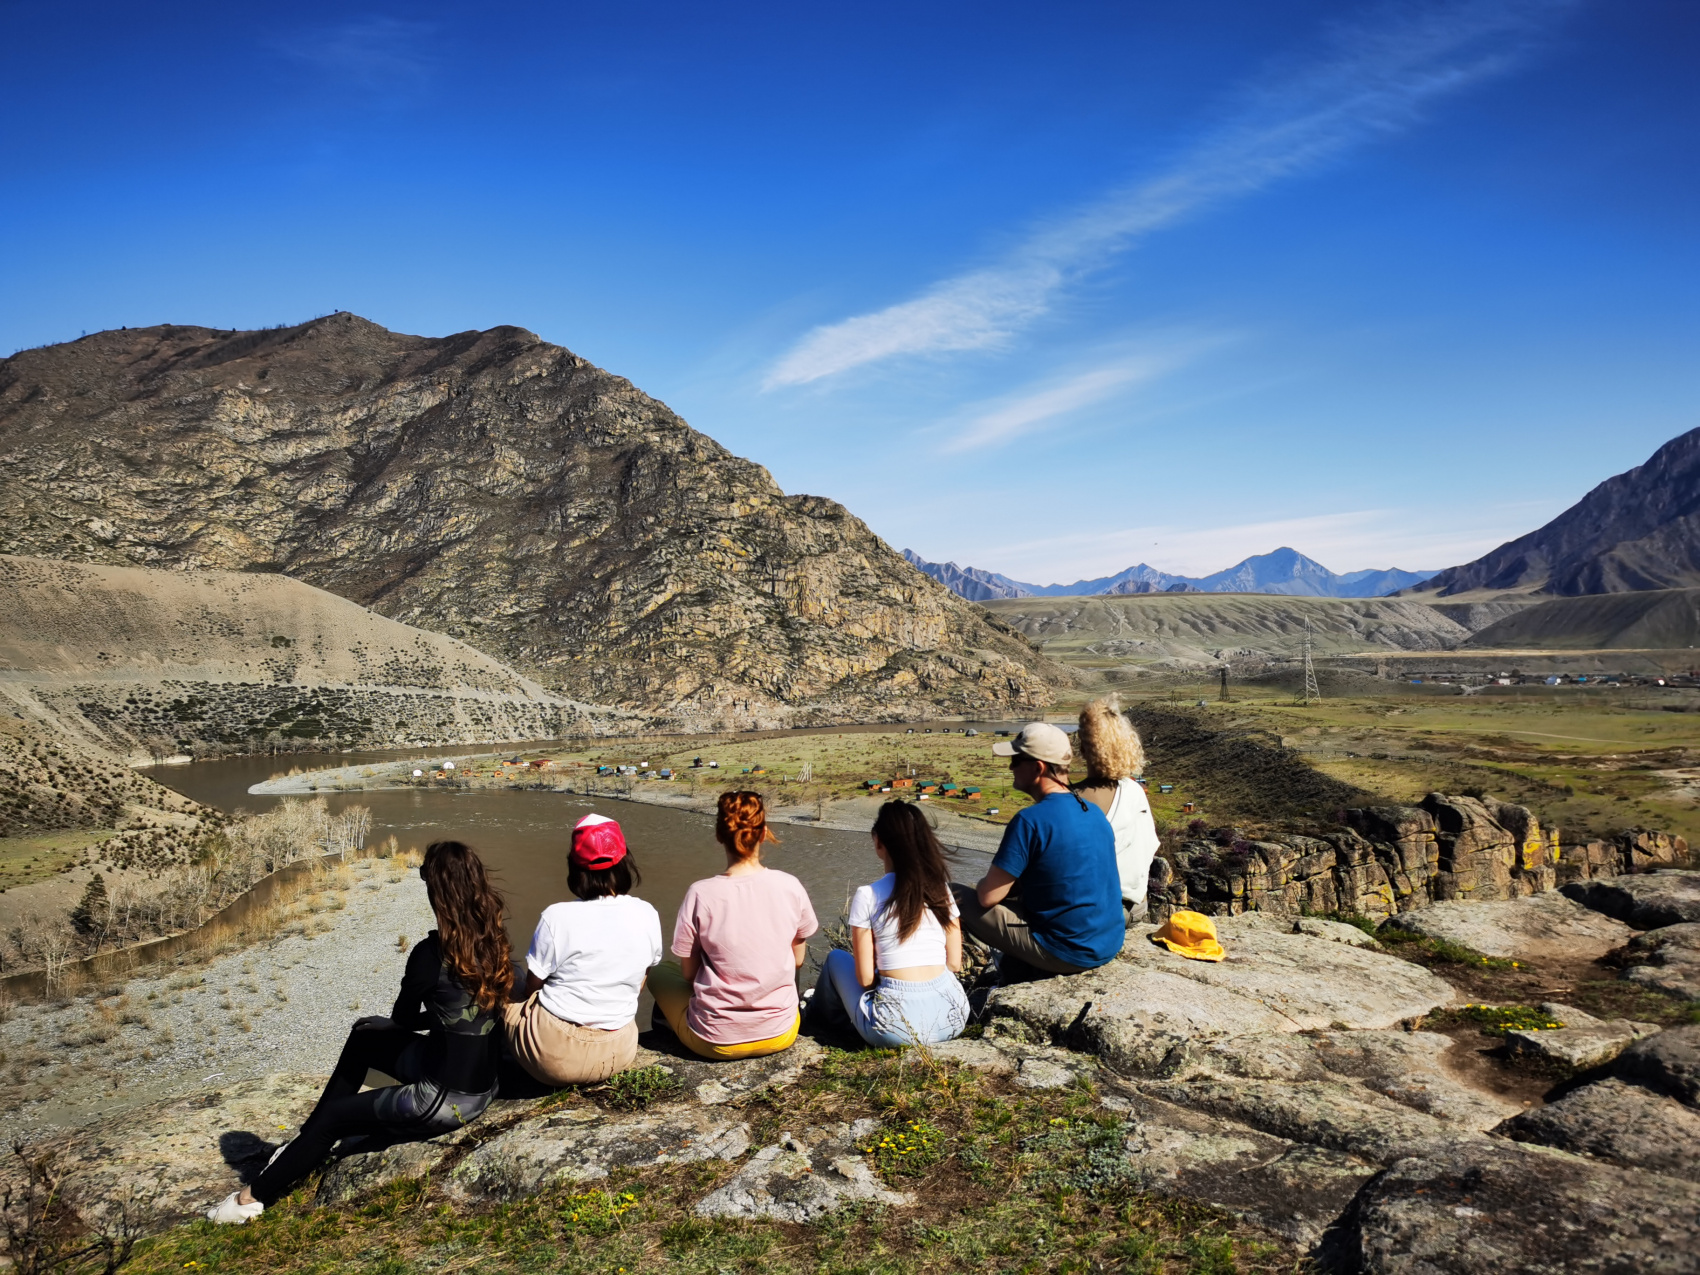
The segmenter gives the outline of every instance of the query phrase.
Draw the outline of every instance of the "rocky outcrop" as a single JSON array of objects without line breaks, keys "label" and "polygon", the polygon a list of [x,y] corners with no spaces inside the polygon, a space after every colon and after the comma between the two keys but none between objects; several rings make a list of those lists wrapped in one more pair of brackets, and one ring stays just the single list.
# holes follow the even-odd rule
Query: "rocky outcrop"
[{"label": "rocky outcrop", "polygon": [[1625,971],[1624,978],[1662,992],[1692,1001],[1700,1001],[1700,923],[1689,922],[1659,928],[1637,935],[1629,942],[1627,954],[1631,961],[1638,962]]},{"label": "rocky outcrop", "polygon": [[877,1133],[880,1124],[871,1118],[850,1123],[804,1130],[801,1136],[784,1133],[777,1143],[759,1149],[732,1178],[703,1198],[695,1208],[702,1218],[770,1219],[795,1223],[816,1223],[850,1204],[878,1204],[903,1207],[915,1203],[912,1195],[887,1189],[862,1156],[866,1141]]},{"label": "rocky outcrop", "polygon": [[1650,930],[1687,923],[1700,922],[1700,871],[1678,871],[1664,870],[1647,874],[1575,883],[1565,887],[1566,894],[1584,905],[1616,918],[1637,929]]},{"label": "rocky outcrop", "polygon": [[1691,1107],[1700,1108],[1700,1025],[1664,1031],[1652,1038],[1638,1043],[1623,1054],[1616,1070],[1620,1076],[1659,1089]]},{"label": "rocky outcrop", "polygon": [[1512,901],[1441,902],[1397,915],[1396,926],[1401,931],[1454,943],[1486,956],[1517,960],[1597,959],[1629,942],[1636,934],[1630,926],[1579,904],[1555,891]]},{"label": "rocky outcrop", "polygon": [[1700,1165],[1700,1114],[1667,1096],[1640,1086],[1612,1078],[1579,1087],[1553,1103],[1519,1114],[1494,1131],[1518,1141],[1544,1145],[1617,1164],[1691,1179]]},{"label": "rocky outcrop", "polygon": [[1512,1272],[1693,1272],[1700,1247],[1700,1185],[1499,1139],[1451,1141],[1398,1161],[1364,1186],[1328,1241],[1326,1267],[1379,1275],[1508,1275]]},{"label": "rocky outcrop", "polygon": [[1529,808],[1492,799],[1430,793],[1417,807],[1387,806],[1346,808],[1342,830],[1315,836],[1286,835],[1259,841],[1230,828],[1197,832],[1154,864],[1149,897],[1154,921],[1185,908],[1222,916],[1256,910],[1289,917],[1311,913],[1346,913],[1382,919],[1449,901],[1498,902],[1531,897],[1571,881],[1565,892],[1585,906],[1617,917],[1611,906],[1597,906],[1585,891],[1614,887],[1577,884],[1651,866],[1687,863],[1689,850],[1686,840],[1666,833],[1630,830],[1611,842],[1590,842],[1580,847],[1562,847],[1558,829],[1544,829]]},{"label": "rocky outcrop", "polygon": [[761,467],[732,455],[630,384],[512,326],[436,339],[395,334],[346,313],[291,328],[240,333],[174,326],[107,332],[0,361],[0,552],[114,565],[282,572],[417,627],[463,639],[572,699],[663,713],[684,723],[748,725],[948,713],[1010,713],[1048,701],[1053,679],[1069,679],[1020,637],[912,567],[841,506],[819,497],[785,495]]}]

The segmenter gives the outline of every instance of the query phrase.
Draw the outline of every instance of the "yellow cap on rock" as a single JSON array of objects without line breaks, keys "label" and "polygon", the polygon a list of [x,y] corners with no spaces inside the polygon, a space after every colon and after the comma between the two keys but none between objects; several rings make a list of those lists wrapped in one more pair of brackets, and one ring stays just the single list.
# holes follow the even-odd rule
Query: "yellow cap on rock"
[{"label": "yellow cap on rock", "polygon": [[1193,911],[1184,910],[1175,912],[1155,931],[1149,936],[1151,940],[1188,959],[1218,961],[1225,959],[1225,950],[1219,942],[1214,922],[1209,916]]}]

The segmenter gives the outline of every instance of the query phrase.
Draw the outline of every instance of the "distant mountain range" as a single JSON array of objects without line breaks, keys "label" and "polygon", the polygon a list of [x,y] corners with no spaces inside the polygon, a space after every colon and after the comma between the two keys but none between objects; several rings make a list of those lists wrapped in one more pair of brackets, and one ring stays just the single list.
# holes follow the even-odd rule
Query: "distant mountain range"
[{"label": "distant mountain range", "polygon": [[1664,444],[1642,465],[1603,481],[1569,509],[1538,530],[1503,545],[1473,562],[1434,574],[1419,590],[1446,596],[1488,590],[1576,596],[1700,586],[1700,431],[1698,427]]},{"label": "distant mountain range", "polygon": [[1167,573],[1142,563],[1111,576],[1078,580],[1070,584],[1036,585],[978,568],[931,562],[906,549],[902,555],[913,565],[968,600],[981,601],[1000,598],[1117,595],[1188,592],[1281,594],[1297,596],[1354,598],[1377,597],[1420,584],[1436,573],[1394,569],[1366,570],[1337,574],[1287,546],[1267,554],[1254,556],[1213,575],[1194,578]]}]

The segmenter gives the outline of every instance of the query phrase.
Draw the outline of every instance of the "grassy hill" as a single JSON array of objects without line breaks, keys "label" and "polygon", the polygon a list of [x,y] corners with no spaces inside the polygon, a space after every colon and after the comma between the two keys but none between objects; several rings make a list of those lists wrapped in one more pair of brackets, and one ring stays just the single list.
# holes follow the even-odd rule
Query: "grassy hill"
[{"label": "grassy hill", "polygon": [[1553,599],[1510,615],[1473,634],[1466,645],[1479,648],[1585,650],[1616,649],[1680,649],[1700,645],[1700,587]]},{"label": "grassy hill", "polygon": [[0,556],[0,588],[8,602],[0,611],[0,703],[70,739],[136,756],[420,741],[450,742],[554,737],[611,719],[612,714],[562,699],[462,641],[403,625],[320,589],[274,573],[157,570]]}]

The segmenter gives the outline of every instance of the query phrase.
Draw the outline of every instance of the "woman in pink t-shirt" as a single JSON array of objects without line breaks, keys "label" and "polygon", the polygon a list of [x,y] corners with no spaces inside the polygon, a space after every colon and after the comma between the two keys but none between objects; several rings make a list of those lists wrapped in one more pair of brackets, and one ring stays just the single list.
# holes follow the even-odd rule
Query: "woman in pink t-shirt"
[{"label": "woman in pink t-shirt", "polygon": [[803,885],[790,874],[765,867],[759,859],[762,843],[777,840],[768,829],[762,799],[754,792],[729,792],[721,795],[715,833],[726,853],[726,872],[690,885],[679,907],[671,949],[681,963],[657,965],[648,975],[648,986],[658,1009],[683,1043],[697,1054],[710,1059],[732,1059],[773,1054],[793,1045],[800,1025],[795,973],[806,957],[806,940],[819,926]]}]

